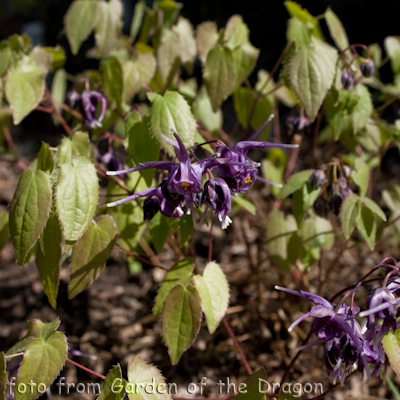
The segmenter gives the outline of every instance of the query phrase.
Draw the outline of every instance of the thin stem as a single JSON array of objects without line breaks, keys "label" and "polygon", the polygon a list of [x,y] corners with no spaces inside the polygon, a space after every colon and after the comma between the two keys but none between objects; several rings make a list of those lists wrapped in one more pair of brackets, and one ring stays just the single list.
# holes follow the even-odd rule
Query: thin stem
[{"label": "thin stem", "polygon": [[85,367],[78,363],[68,358],[66,358],[66,361],[85,371],[91,374],[104,380],[105,380],[106,377],[103,375],[99,374],[92,370],[86,367]]},{"label": "thin stem", "polygon": [[24,354],[25,353],[22,352],[18,353],[10,355],[5,355],[5,358],[13,358],[19,356],[23,356]]},{"label": "thin stem", "polygon": [[17,151],[13,142],[12,136],[8,127],[7,126],[3,126],[3,130],[6,141],[11,151],[16,159],[17,165],[24,171],[25,171],[29,169],[28,166],[18,159]]},{"label": "thin stem", "polygon": [[318,133],[319,135],[323,114],[323,107],[322,107],[318,114],[317,120],[314,127],[313,139],[312,140],[311,160],[311,168],[315,168],[316,167],[315,162],[315,152],[317,145]]},{"label": "thin stem", "polygon": [[240,356],[243,363],[248,374],[253,374],[253,372],[246,358],[242,349],[237,341],[237,340],[229,324],[226,319],[226,317],[225,316],[222,320],[224,326],[232,340],[236,349]]},{"label": "thin stem", "polygon": [[289,178],[293,171],[299,152],[303,137],[303,135],[299,135],[297,141],[295,137],[295,144],[298,144],[298,147],[293,150],[290,157],[285,173],[284,178],[286,180]]},{"label": "thin stem", "polygon": [[208,258],[208,262],[210,263],[212,259],[212,255],[213,237],[212,233],[213,225],[213,215],[211,218],[210,226],[209,243]]},{"label": "thin stem", "polygon": [[77,111],[70,108],[70,107],[63,103],[53,99],[53,104],[56,106],[61,108],[75,117],[80,120],[82,120],[83,119],[82,114]]}]

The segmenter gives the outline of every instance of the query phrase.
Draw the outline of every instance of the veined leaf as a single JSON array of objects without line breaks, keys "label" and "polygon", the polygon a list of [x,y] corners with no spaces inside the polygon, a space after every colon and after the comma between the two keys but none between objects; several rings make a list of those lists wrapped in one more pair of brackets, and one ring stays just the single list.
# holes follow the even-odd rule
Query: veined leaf
[{"label": "veined leaf", "polygon": [[179,40],[179,55],[180,59],[183,64],[192,63],[195,61],[196,55],[196,42],[194,36],[193,27],[187,19],[180,16],[177,23],[173,28],[173,31],[177,33]]},{"label": "veined leaf", "polygon": [[162,315],[162,332],[164,340],[168,348],[172,365],[176,365],[181,356],[192,344],[200,328],[201,316],[202,312],[201,307],[201,300],[198,292],[194,287],[190,286],[186,288],[179,284],[173,288],[166,298],[164,304]]},{"label": "veined leaf", "polygon": [[37,161],[37,169],[45,172],[47,171],[52,172],[54,167],[54,156],[51,150],[50,149],[48,144],[44,143],[42,143],[42,145],[39,151]]},{"label": "veined leaf", "polygon": [[184,259],[174,264],[165,277],[163,282],[158,292],[153,310],[154,318],[161,313],[163,308],[165,299],[170,292],[176,285],[180,284],[185,287],[189,284],[193,277],[193,273],[194,265],[192,261],[188,259]]},{"label": "veined leaf", "polygon": [[218,264],[214,262],[211,262],[206,265],[203,276],[197,274],[194,278],[194,284],[200,295],[202,308],[206,317],[208,329],[210,333],[214,333],[220,322],[224,316],[228,307],[229,299],[229,287],[225,276]]},{"label": "veined leaf", "polygon": [[346,239],[349,239],[359,217],[361,209],[357,194],[352,194],[343,201],[340,212],[340,218],[343,230],[345,234]]},{"label": "veined leaf", "polygon": [[171,127],[178,135],[182,141],[186,148],[194,145],[197,128],[196,123],[189,106],[183,97],[178,92],[168,91],[162,96],[152,93],[147,95],[152,103],[151,110],[151,128],[154,136],[161,145],[171,156],[176,156],[172,146],[164,140],[161,136],[163,134],[175,140],[170,130]]},{"label": "veined leaf", "polygon": [[57,163],[59,167],[65,163],[71,163],[74,156],[78,154],[87,158],[91,157],[90,156],[90,141],[89,136],[87,132],[80,131],[76,131],[70,136],[62,139],[62,140],[57,153]]},{"label": "veined leaf", "polygon": [[16,126],[37,106],[42,99],[44,92],[44,75],[41,69],[27,56],[22,57],[14,67],[10,69],[6,79],[5,90],[5,94],[13,112],[13,121]]},{"label": "veined leaf", "polygon": [[223,117],[221,109],[219,109],[215,112],[213,111],[210,99],[207,92],[205,86],[202,86],[197,95],[192,105],[193,113],[196,119],[200,120],[208,131],[212,132],[216,132],[222,128]]},{"label": "veined leaf", "polygon": [[0,211],[0,251],[1,251],[3,247],[4,247],[8,240],[10,235],[9,232],[9,216],[8,212],[4,211]]},{"label": "veined leaf", "polygon": [[20,266],[24,264],[27,254],[34,244],[43,230],[49,217],[52,200],[52,193],[49,175],[40,170],[34,174],[31,170],[27,170],[22,174],[12,200],[10,208],[10,219],[9,224],[11,237],[14,247],[17,261]]},{"label": "veined leaf", "polygon": [[352,174],[352,178],[353,178],[355,183],[360,187],[360,196],[365,196],[367,192],[369,185],[369,170],[368,166],[365,162],[365,161],[358,157],[355,161],[355,170],[353,170]]},{"label": "veined leaf", "polygon": [[242,82],[248,77],[253,70],[256,64],[260,51],[249,43],[243,45],[234,49],[232,53],[234,62],[234,67],[236,74],[235,88],[239,87]]},{"label": "veined leaf", "polygon": [[206,62],[209,51],[216,45],[219,37],[216,23],[211,21],[207,21],[198,25],[196,29],[196,42],[198,54],[200,59],[204,65]]},{"label": "veined leaf", "polygon": [[[65,99],[67,88],[67,83],[66,72],[64,68],[59,68],[54,74],[51,87],[51,94],[53,99],[61,103],[63,103]],[[56,125],[60,123],[58,119],[53,114],[53,121]],[[60,106],[55,106],[58,111],[60,111]]]},{"label": "veined leaf", "polygon": [[380,207],[372,200],[366,197],[361,197],[360,199],[362,203],[366,206],[376,215],[384,221],[386,221],[386,216]]},{"label": "veined leaf", "polygon": [[286,34],[288,42],[294,41],[298,46],[308,46],[311,42],[311,38],[312,32],[314,28],[312,24],[309,21],[305,22],[302,21],[297,18],[292,18],[288,20],[288,25]]},{"label": "veined leaf", "polygon": [[360,216],[356,223],[358,229],[361,234],[366,241],[372,252],[373,248],[374,249],[376,233],[376,223],[375,219],[374,214],[368,207],[362,205]]},{"label": "veined leaf", "polygon": [[264,391],[264,384],[266,381],[262,382],[265,377],[265,372],[263,368],[262,368],[256,372],[248,377],[244,383],[245,387],[239,393],[234,400],[262,400],[265,398]]},{"label": "veined leaf", "polygon": [[310,178],[314,170],[305,170],[291,176],[286,184],[285,184],[280,193],[280,199],[284,199],[302,187]]},{"label": "veined leaf", "polygon": [[71,300],[82,291],[99,276],[114,246],[117,236],[118,231],[114,219],[109,215],[102,215],[97,224],[93,221],[83,236],[78,240],[74,246],[71,259],[70,274],[70,281],[68,289],[68,296]]},{"label": "veined leaf", "polygon": [[400,374],[400,330],[396,329],[395,331],[391,330],[385,335],[382,341],[383,346],[386,354],[389,360],[391,366],[398,375]]},{"label": "veined leaf", "polygon": [[65,163],[61,166],[56,191],[56,206],[59,219],[65,237],[67,241],[76,241],[81,237],[88,227],[95,213],[98,201],[98,180],[96,171],[94,165],[85,157],[78,155],[73,158],[72,164]]},{"label": "veined leaf", "polygon": [[396,74],[400,72],[400,37],[398,36],[389,36],[385,38],[384,43],[386,51],[389,56],[391,60],[391,67],[394,74]]},{"label": "veined leaf", "polygon": [[352,114],[353,133],[355,134],[359,131],[366,126],[368,119],[372,113],[373,107],[369,90],[362,84],[358,84],[356,87],[356,92],[358,96],[358,99],[354,107]]},{"label": "veined leaf", "polygon": [[331,249],[334,243],[334,232],[330,221],[324,218],[318,217],[312,217],[305,220],[301,228],[301,235],[304,243],[307,247],[312,248],[321,247],[327,249]]},{"label": "veined leaf", "polygon": [[130,29],[130,43],[134,42],[139,32],[142,22],[145,10],[145,2],[141,0],[136,3]]},{"label": "veined leaf", "polygon": [[334,12],[328,7],[325,13],[325,18],[330,34],[334,41],[337,47],[342,51],[343,51],[349,48],[349,43],[347,35],[343,26],[340,20]]},{"label": "veined leaf", "polygon": [[120,64],[117,58],[112,56],[102,60],[101,65],[102,75],[104,94],[107,99],[115,106],[121,110],[122,95],[123,91],[123,82],[122,69]]},{"label": "veined leaf", "polygon": [[249,30],[247,26],[243,21],[242,16],[238,15],[234,15],[230,17],[225,28],[223,40],[224,40],[224,46],[232,50],[249,43]]},{"label": "veined leaf", "polygon": [[98,396],[97,400],[121,400],[125,395],[125,391],[126,381],[122,379],[122,372],[119,364],[112,367],[107,374],[101,391]]},{"label": "veined leaf", "polygon": [[180,53],[180,41],[178,33],[176,31],[165,28],[162,32],[159,46],[157,50],[157,59],[158,69],[162,78],[164,82],[167,82],[169,76],[177,58],[179,57]]},{"label": "veined leaf", "polygon": [[71,5],[66,13],[64,22],[65,26],[66,35],[70,45],[72,54],[76,56],[82,43],[89,35],[96,25],[98,16],[98,0],[75,0]]}]

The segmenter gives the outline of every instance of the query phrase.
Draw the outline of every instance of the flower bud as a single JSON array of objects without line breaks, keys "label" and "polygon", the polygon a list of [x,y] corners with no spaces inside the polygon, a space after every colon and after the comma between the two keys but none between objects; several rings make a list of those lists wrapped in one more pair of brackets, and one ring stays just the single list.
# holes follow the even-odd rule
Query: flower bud
[{"label": "flower bud", "polygon": [[343,190],[343,189],[347,188],[347,179],[345,178],[340,178],[337,180],[337,184],[340,194]]},{"label": "flower bud", "polygon": [[360,64],[360,69],[362,73],[365,77],[370,77],[374,74],[375,70],[375,64],[373,60],[371,59],[365,59],[367,60],[363,60]]},{"label": "flower bud", "polygon": [[343,72],[341,79],[342,84],[344,88],[344,89],[348,90],[349,89],[353,86],[354,80],[353,76],[350,71],[347,71]]},{"label": "flower bud", "polygon": [[341,192],[341,196],[343,199],[343,200],[352,194],[353,194],[353,191],[350,189],[346,187],[347,188],[344,188]]},{"label": "flower bud", "polygon": [[312,183],[313,189],[317,189],[317,188],[322,186],[326,181],[326,175],[324,171],[317,169],[312,174],[310,178],[310,182]]},{"label": "flower bud", "polygon": [[318,197],[314,204],[314,209],[318,215],[324,218],[327,216],[329,209],[329,205],[328,203],[325,199]]},{"label": "flower bud", "polygon": [[352,170],[349,166],[345,165],[344,167],[343,165],[343,172],[345,177],[348,178],[351,176]]},{"label": "flower bud", "polygon": [[144,220],[150,221],[157,213],[160,209],[160,205],[161,201],[158,197],[153,195],[154,196],[147,197],[144,202],[143,205]]},{"label": "flower bud", "polygon": [[331,199],[329,203],[329,206],[332,212],[337,216],[339,215],[341,206],[343,201],[341,196],[337,195],[334,195]]}]

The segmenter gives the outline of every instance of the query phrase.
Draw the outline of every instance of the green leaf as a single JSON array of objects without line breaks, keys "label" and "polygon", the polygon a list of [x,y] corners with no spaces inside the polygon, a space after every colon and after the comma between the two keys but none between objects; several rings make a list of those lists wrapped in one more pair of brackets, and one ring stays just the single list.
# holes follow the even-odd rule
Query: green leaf
[{"label": "green leaf", "polygon": [[180,247],[182,247],[185,245],[193,231],[193,219],[192,215],[188,215],[186,214],[179,218],[180,239]]},{"label": "green leaf", "polygon": [[286,184],[285,184],[280,193],[280,199],[283,200],[287,197],[292,194],[299,189],[303,187],[303,186],[310,178],[314,170],[305,170],[291,176]]},{"label": "green leaf", "polygon": [[202,86],[199,91],[192,105],[193,114],[196,119],[200,120],[206,129],[211,132],[215,132],[219,131],[222,127],[223,119],[223,115],[221,109],[219,109],[215,112],[213,111],[211,101],[209,97],[205,86]]},{"label": "green leaf", "polygon": [[49,218],[40,239],[40,244],[37,251],[36,258],[36,263],[39,273],[40,279],[49,302],[54,309],[56,309],[56,301],[59,283],[60,265],[61,255],[62,251],[61,246],[62,234],[57,215],[54,211]]},{"label": "green leaf", "polygon": [[196,42],[198,54],[203,66],[206,62],[207,58],[209,52],[217,43],[219,37],[218,33],[217,24],[212,21],[206,21],[198,25],[196,29]]},{"label": "green leaf", "polygon": [[66,13],[64,22],[65,26],[66,35],[70,45],[72,54],[76,56],[82,43],[89,35],[96,25],[98,17],[98,0],[75,0],[71,5]]},{"label": "green leaf", "polygon": [[242,208],[246,210],[253,215],[256,215],[256,209],[254,205],[249,201],[245,199],[242,195],[238,195],[237,197],[232,197],[232,201],[237,204]]},{"label": "green leaf", "polygon": [[73,156],[80,155],[89,158],[90,156],[90,141],[88,133],[80,131],[76,131],[70,136],[63,139],[57,153],[57,164],[60,166],[66,163],[72,163]]},{"label": "green leaf", "polygon": [[8,241],[10,235],[9,232],[9,214],[5,211],[0,211],[0,251],[2,250]]},{"label": "green leaf", "polygon": [[129,400],[173,400],[171,394],[169,394],[168,387],[160,371],[154,365],[149,365],[138,357],[132,357],[129,362],[127,370],[128,378],[128,382],[126,386],[126,393],[128,394]]},{"label": "green leaf", "polygon": [[149,84],[155,73],[156,67],[156,60],[154,56],[149,53],[144,54],[139,54],[136,60],[134,61],[129,60],[124,62],[122,65],[123,77],[123,92],[122,97],[123,101],[127,101],[131,99],[144,86]]},{"label": "green leaf", "polygon": [[133,43],[138,35],[145,11],[145,2],[141,0],[136,3],[130,28],[130,42]]},{"label": "green leaf", "polygon": [[334,12],[328,7],[325,13],[325,20],[328,26],[329,32],[337,47],[342,51],[343,51],[349,48],[349,43],[347,35],[343,26],[340,20]]},{"label": "green leaf", "polygon": [[111,104],[121,110],[122,95],[123,89],[123,80],[122,69],[120,64],[117,58],[112,56],[104,59],[101,62],[102,78],[104,94],[107,99]]},{"label": "green leaf", "polygon": [[153,316],[155,317],[161,313],[163,309],[165,299],[172,289],[179,284],[183,285],[185,287],[189,284],[193,277],[194,265],[192,261],[188,259],[184,259],[174,264],[165,277],[163,283],[162,283],[158,292],[153,310]]},{"label": "green leaf", "polygon": [[3,77],[6,73],[12,60],[13,53],[10,47],[7,47],[0,49],[0,77]]},{"label": "green leaf", "polygon": [[236,75],[235,88],[239,87],[242,82],[248,77],[253,70],[256,64],[260,51],[249,43],[247,43],[235,49],[234,49],[232,53],[234,62],[234,70],[236,71]]},{"label": "green leaf", "polygon": [[376,223],[374,215],[372,211],[368,207],[362,206],[360,216],[356,223],[358,229],[361,234],[366,241],[372,252],[373,248],[374,249],[376,233]]},{"label": "green leaf", "polygon": [[[284,184],[284,173],[286,166],[288,158],[285,152],[279,149],[273,148],[269,152],[266,159],[262,161],[261,169],[263,174],[263,177],[268,180],[274,182],[278,184]],[[280,196],[281,188],[274,186],[270,187],[272,193],[275,198],[279,198]]]},{"label": "green leaf", "polygon": [[369,90],[363,84],[358,84],[356,87],[356,92],[358,96],[358,100],[354,107],[352,115],[353,133],[355,134],[366,126],[368,120],[372,112],[373,107]]},{"label": "green leaf", "polygon": [[292,18],[288,20],[288,25],[286,34],[288,42],[295,42],[299,46],[308,46],[311,42],[311,35],[314,28],[312,24],[308,20],[307,22],[303,22],[297,18]]},{"label": "green leaf", "polygon": [[50,47],[48,46],[43,48],[46,52],[52,55],[52,65],[50,69],[55,70],[61,67],[65,64],[66,58],[65,52],[63,48],[59,45],[58,45],[54,47]]},{"label": "green leaf", "polygon": [[365,161],[358,157],[355,161],[355,169],[352,173],[352,177],[355,183],[359,186],[360,190],[360,196],[362,197],[366,195],[368,189],[369,183],[369,170],[368,166],[365,162]]},{"label": "green leaf", "polygon": [[161,253],[169,233],[170,229],[167,219],[164,215],[158,212],[153,218],[150,222],[150,228],[149,228],[151,239],[153,243],[157,253]]},{"label": "green leaf", "polygon": [[119,364],[112,367],[107,374],[102,387],[101,391],[98,396],[96,400],[122,400],[125,394],[126,381],[122,379],[122,372]]},{"label": "green leaf", "polygon": [[160,44],[157,50],[157,61],[158,69],[162,78],[165,84],[167,82],[174,65],[179,55],[180,50],[179,37],[178,33],[176,31],[164,28],[161,34]]},{"label": "green leaf", "polygon": [[6,366],[7,368],[5,356],[4,352],[1,352],[0,355],[0,400],[6,400],[6,391],[5,393],[8,383],[8,376]]},{"label": "green leaf", "polygon": [[[264,384],[268,382],[265,379],[265,370],[262,368],[250,376],[246,379],[245,384],[239,385],[238,390],[239,394],[236,396],[235,400],[264,400],[265,398],[264,389],[265,391]],[[242,387],[241,391],[239,388]]]},{"label": "green leaf", "polygon": [[247,26],[243,21],[242,16],[238,15],[233,15],[229,19],[225,28],[223,38],[224,42],[224,46],[232,50],[236,49],[236,48],[246,44],[249,42],[249,30]]},{"label": "green leaf", "polygon": [[340,218],[342,227],[345,234],[346,239],[349,239],[354,228],[357,220],[359,218],[360,212],[361,207],[356,194],[352,194],[346,198],[342,204],[340,212]]},{"label": "green leaf", "polygon": [[[60,332],[54,332],[46,341],[41,338],[32,340],[26,347],[23,360],[19,369],[18,378],[16,384],[17,388],[24,384],[27,389],[25,394],[18,390],[15,393],[15,400],[34,400],[40,396],[50,385],[58,375],[64,364],[68,353],[68,345],[67,340],[64,334]],[[35,383],[32,386],[31,382]]]},{"label": "green leaf", "polygon": [[196,42],[194,36],[193,27],[189,21],[189,20],[180,16],[177,23],[173,28],[173,31],[177,33],[178,37],[179,49],[179,55],[180,59],[183,64],[191,64],[195,61],[196,55]]},{"label": "green leaf", "polygon": [[26,335],[7,351],[6,355],[12,355],[17,353],[24,352],[28,344],[35,339],[41,338],[44,341],[46,341],[60,325],[60,321],[58,318],[47,324],[37,319],[33,319],[28,321],[28,331]]},{"label": "green leaf", "polygon": [[[150,116],[144,116],[142,121],[139,113],[135,111],[128,118],[126,122],[125,129],[126,132],[125,147],[127,151],[132,158],[136,165],[143,162],[150,161],[154,161],[158,160],[160,151],[160,144],[152,137],[150,130]],[[155,169],[140,170],[140,172],[149,187],[151,186],[155,170]]]},{"label": "green leaf", "polygon": [[400,330],[396,329],[395,331],[391,330],[386,334],[382,340],[383,347],[386,354],[389,360],[389,362],[394,371],[399,375],[400,373]]},{"label": "green leaf", "polygon": [[193,284],[199,293],[201,300],[201,305],[206,318],[208,330],[211,334],[215,332],[221,320],[224,316],[228,308],[229,300],[229,287],[225,276],[222,270],[217,263],[211,262],[206,265],[203,275],[195,275]]},{"label": "green leaf", "polygon": [[291,86],[302,103],[311,122],[313,122],[326,95],[333,82],[335,71],[337,56],[337,51],[329,45],[313,37],[309,46],[300,47],[298,51],[292,58],[290,62],[290,71],[289,76]]},{"label": "green leaf", "polygon": [[206,83],[208,92],[214,112],[218,110],[223,102],[231,93],[235,87],[237,73],[235,69],[235,63],[232,51],[217,44],[209,53],[204,68],[203,77]]},{"label": "green leaf", "polygon": [[73,157],[72,164],[65,163],[61,166],[56,191],[56,206],[59,219],[65,237],[67,241],[76,241],[81,237],[88,227],[95,213],[98,201],[98,180],[96,171],[94,165],[86,158],[80,155]]},{"label": "green leaf", "polygon": [[162,315],[162,332],[164,340],[168,348],[172,365],[176,365],[184,351],[190,347],[194,341],[200,328],[201,317],[202,313],[200,296],[197,290],[193,287],[189,286],[186,288],[179,284],[173,288],[166,298],[164,304]]},{"label": "green leaf", "polygon": [[319,39],[324,40],[324,37],[321,30],[318,20],[309,13],[307,9],[303,9],[300,5],[293,1],[285,1],[284,4],[287,10],[291,17],[297,17],[300,21],[305,22],[309,22],[314,26],[313,33],[314,36]]},{"label": "green leaf", "polygon": [[35,173],[27,169],[21,176],[12,201],[10,207],[10,219],[9,223],[10,233],[14,248],[17,261],[20,266],[24,264],[27,254],[38,238],[45,226],[49,216],[52,202],[52,193],[49,176],[40,170]]},{"label": "green leaf", "polygon": [[396,36],[389,36],[385,38],[384,43],[385,48],[386,52],[389,56],[391,61],[391,67],[394,74],[400,73],[400,37]]},{"label": "green leaf", "polygon": [[[67,85],[66,71],[62,67],[55,72],[53,78],[51,88],[51,93],[53,100],[63,103],[66,97]],[[57,125],[61,122],[53,115],[53,122]],[[60,106],[54,106],[60,112]]]},{"label": "green leaf", "polygon": [[386,375],[385,377],[386,381],[387,382],[389,387],[393,393],[394,397],[398,400],[400,400],[400,393],[398,389],[391,379]]},{"label": "green leaf", "polygon": [[385,214],[379,206],[372,200],[366,197],[361,197],[360,199],[364,205],[368,207],[372,212],[384,221],[386,221],[386,216]]},{"label": "green leaf", "polygon": [[173,0],[161,0],[156,6],[154,9],[157,10],[157,9],[162,11],[163,21],[162,19],[163,24],[169,27],[171,27],[175,22],[179,14],[181,7],[182,9],[182,4],[177,2]]},{"label": "green leaf", "polygon": [[115,222],[110,215],[102,215],[96,224],[93,220],[89,228],[81,238],[74,245],[71,259],[70,274],[70,281],[68,289],[68,296],[70,300],[81,292],[99,276],[114,246],[118,232]]},{"label": "green leaf", "polygon": [[123,24],[122,18],[123,12],[123,5],[121,0],[110,0],[107,2],[103,1],[99,1],[97,5],[97,13],[98,17],[96,25],[94,29],[95,35],[94,33],[96,44],[96,57],[100,58],[108,55],[114,48],[119,35],[120,35]]},{"label": "green leaf", "polygon": [[27,56],[25,56],[19,60],[15,66],[10,69],[6,79],[5,88],[5,94],[13,113],[13,121],[15,125],[18,125],[31,111],[35,109],[42,99],[45,85],[43,71]]},{"label": "green leaf", "polygon": [[330,250],[334,243],[334,232],[331,224],[329,220],[319,217],[312,217],[305,220],[301,228],[301,235],[304,243],[307,247],[312,248],[321,247]]},{"label": "green leaf", "polygon": [[255,100],[250,90],[247,88],[238,87],[233,94],[233,101],[235,112],[239,122],[244,129],[248,127],[249,118],[252,107]]},{"label": "green leaf", "polygon": [[170,155],[174,157],[175,153],[172,146],[164,140],[161,136],[163,134],[174,140],[175,140],[170,130],[171,127],[178,135],[182,141],[186,148],[194,145],[197,128],[196,121],[192,114],[189,106],[183,97],[178,92],[168,91],[162,96],[153,93],[148,95],[152,103],[150,116],[152,133],[161,145]]},{"label": "green leaf", "polygon": [[45,172],[49,171],[50,173],[53,171],[54,165],[54,156],[51,150],[50,149],[48,144],[44,143],[42,143],[42,145],[38,154],[37,163],[37,170],[41,170]]}]

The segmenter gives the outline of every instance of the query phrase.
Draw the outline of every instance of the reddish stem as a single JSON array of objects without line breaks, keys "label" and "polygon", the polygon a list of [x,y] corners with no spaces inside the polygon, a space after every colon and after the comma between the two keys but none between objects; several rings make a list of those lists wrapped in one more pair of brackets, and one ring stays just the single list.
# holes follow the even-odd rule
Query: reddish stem
[{"label": "reddish stem", "polygon": [[106,377],[103,375],[99,374],[92,370],[86,367],[85,367],[78,363],[68,358],[66,358],[66,361],[85,371],[91,374],[104,380]]},{"label": "reddish stem", "polygon": [[213,217],[211,217],[210,228],[209,244],[208,257],[208,262],[211,262],[212,258],[212,254],[213,238],[212,232],[213,226]]},{"label": "reddish stem", "polygon": [[[18,158],[17,155],[16,149],[14,144],[12,138],[9,128],[7,126],[3,126],[3,130],[6,141],[10,149],[16,158]],[[17,160],[17,165],[24,171],[28,170],[29,169],[28,166],[21,161],[19,160]]]},{"label": "reddish stem", "polygon": [[284,177],[285,181],[289,178],[293,171],[299,152],[302,141],[303,136],[301,135],[297,141],[296,141],[299,147],[298,147],[294,149],[293,150],[290,157]]},{"label": "reddish stem", "polygon": [[240,356],[247,372],[249,375],[253,374],[253,372],[246,358],[244,353],[237,340],[230,326],[225,317],[222,320],[224,326],[232,340],[236,349]]}]

